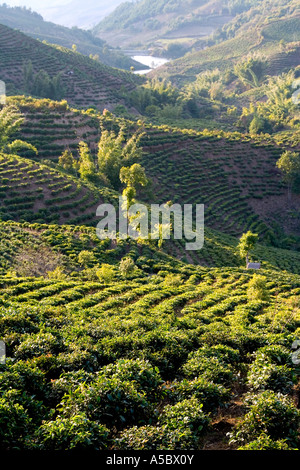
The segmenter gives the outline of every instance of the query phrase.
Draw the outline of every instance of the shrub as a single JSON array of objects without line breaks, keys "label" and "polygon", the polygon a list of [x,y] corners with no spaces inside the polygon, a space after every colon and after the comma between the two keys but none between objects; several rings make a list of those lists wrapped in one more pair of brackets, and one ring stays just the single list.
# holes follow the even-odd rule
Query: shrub
[{"label": "shrub", "polygon": [[81,413],[69,418],[66,418],[59,416],[53,421],[45,422],[38,430],[35,437],[34,443],[32,447],[40,450],[53,451],[78,450],[83,450],[87,449],[100,450],[107,448],[109,441],[109,430],[102,424],[90,420],[82,413]]},{"label": "shrub", "polygon": [[90,267],[91,267],[96,260],[94,253],[87,250],[83,250],[79,253],[78,258],[78,260],[79,264],[87,268]]},{"label": "shrub", "polygon": [[96,271],[96,274],[99,280],[105,282],[103,283],[108,283],[112,281],[113,280],[115,276],[115,272],[114,268],[110,265],[105,263],[103,263],[100,268]]},{"label": "shrub", "polygon": [[51,389],[49,395],[53,401],[58,402],[63,398],[64,394],[74,391],[79,387],[81,383],[87,383],[91,382],[94,378],[94,374],[81,369],[80,370],[68,372],[65,372],[60,375],[58,379],[52,379],[51,384]]},{"label": "shrub", "polygon": [[269,293],[266,286],[266,277],[260,275],[254,274],[252,278],[249,283],[247,291],[247,295],[250,300],[255,300],[268,301],[270,297]]},{"label": "shrub", "polygon": [[5,370],[1,372],[0,388],[1,392],[7,389],[11,388],[20,390],[25,391],[29,394],[41,399],[45,394],[47,392],[47,388],[45,378],[45,374],[40,370],[24,361],[20,360],[14,363],[6,363]]},{"label": "shrub", "polygon": [[128,275],[132,274],[135,268],[135,264],[132,258],[126,257],[121,259],[119,267],[120,272],[125,278],[129,276]]},{"label": "shrub", "polygon": [[61,413],[67,417],[83,412],[87,415],[88,419],[99,421],[107,425],[122,428],[128,425],[136,423],[144,424],[153,414],[153,410],[146,398],[144,393],[138,392],[133,383],[121,380],[115,377],[109,378],[100,375],[96,380],[87,385],[82,383],[75,391],[65,395],[59,406]]},{"label": "shrub", "polygon": [[30,419],[27,410],[25,410],[23,406],[17,403],[12,403],[4,398],[0,398],[0,449],[6,450],[19,449],[23,448],[24,444],[24,437],[28,434],[30,425]]},{"label": "shrub", "polygon": [[167,286],[177,287],[181,285],[184,282],[182,277],[179,273],[178,275],[174,274],[167,274],[164,280],[164,284]]},{"label": "shrub", "polygon": [[[292,450],[294,449],[293,448],[289,446],[285,439],[277,440],[272,440],[269,436],[265,434],[261,434],[258,438],[245,445],[238,448],[237,450],[254,450],[252,451],[259,450]],[[293,450],[298,450],[299,449],[295,449]]]},{"label": "shrub", "polygon": [[157,367],[152,367],[150,363],[142,359],[122,359],[114,363],[103,367],[100,373],[101,376],[118,378],[119,380],[132,382],[136,388],[150,396],[154,396],[158,394],[158,388],[163,382]]},{"label": "shrub", "polygon": [[187,362],[182,367],[182,371],[186,377],[191,378],[199,376],[217,383],[228,384],[234,380],[235,376],[233,367],[229,363],[238,359],[238,354],[234,349],[220,345],[211,347],[204,346],[195,352],[190,353]]},{"label": "shrub", "polygon": [[174,405],[166,405],[163,410],[159,418],[159,423],[162,425],[166,425],[168,429],[173,430],[184,428],[190,428],[195,435],[199,435],[202,431],[206,429],[210,421],[208,415],[205,414],[202,409],[203,405],[199,401],[197,398],[193,397],[182,401]]},{"label": "shrub", "polygon": [[248,374],[248,382],[252,389],[255,390],[271,389],[271,390],[283,393],[290,393],[294,383],[295,375],[294,369],[288,366],[292,364],[290,355],[287,349],[279,345],[271,345],[260,348],[255,354],[255,360],[251,365]]},{"label": "shrub", "polygon": [[135,426],[124,430],[114,442],[114,448],[118,450],[181,450],[179,449],[192,450],[197,448],[197,440],[192,432],[189,428],[183,428],[171,430],[166,426],[155,426],[148,425],[139,427]]},{"label": "shrub", "polygon": [[209,381],[202,377],[198,377],[191,381],[185,379],[180,382],[176,382],[171,383],[170,392],[170,396],[171,400],[182,401],[180,400],[189,399],[193,397],[197,398],[202,403],[204,411],[211,411],[216,409],[230,399],[230,391],[220,384],[214,384],[213,382]]},{"label": "shrub", "polygon": [[59,346],[59,342],[57,338],[51,333],[43,333],[41,332],[36,334],[26,335],[24,339],[21,343],[17,348],[15,353],[17,358],[27,358],[39,356],[58,352]]},{"label": "shrub", "polygon": [[282,394],[268,390],[255,395],[249,395],[244,402],[251,408],[245,416],[242,422],[237,426],[235,430],[231,435],[231,442],[235,442],[245,444],[250,442],[258,438],[263,433],[267,434],[271,439],[275,440],[286,439],[293,444],[297,441],[297,432],[300,420],[300,413],[289,398]]}]

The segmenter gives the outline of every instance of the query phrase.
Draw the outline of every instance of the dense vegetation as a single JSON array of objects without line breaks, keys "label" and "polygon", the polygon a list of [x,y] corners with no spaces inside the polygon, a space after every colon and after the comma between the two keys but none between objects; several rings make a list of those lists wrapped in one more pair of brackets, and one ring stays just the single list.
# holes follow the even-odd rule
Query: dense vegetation
[{"label": "dense vegetation", "polygon": [[[11,242],[13,238],[24,246],[44,246],[62,256],[59,262],[65,271],[54,270],[38,277],[17,277],[12,271],[1,277],[1,335],[7,345],[7,364],[1,367],[1,417],[11,416],[7,430],[1,428],[2,448],[58,450],[91,448],[96,449],[185,449],[204,448],[219,427],[232,417],[242,416],[239,426],[221,445],[225,448],[252,446],[259,448],[295,448],[297,444],[297,427],[300,413],[292,402],[297,371],[291,360],[291,345],[296,338],[299,325],[299,276],[275,271],[261,271],[266,299],[255,288],[249,289],[254,275],[242,268],[204,268],[185,265],[133,244],[129,250],[122,243],[108,254],[107,243],[98,241],[92,229],[4,223],[1,227],[1,240],[11,246],[10,255],[15,254]],[[120,270],[120,261],[125,255],[134,261],[134,270],[128,276]],[[86,248],[90,252],[89,267],[80,266],[78,260]],[[112,273],[94,267],[109,261]],[[236,392],[245,394],[244,404],[236,404]],[[32,273],[38,261],[34,258],[26,274]],[[20,269],[23,254],[21,248],[15,269]],[[260,417],[259,426],[253,415]],[[227,416],[221,416],[227,408]]]},{"label": "dense vegetation", "polygon": [[[0,360],[0,450],[236,450],[299,450],[300,441],[299,349],[300,327],[300,142],[298,90],[299,70],[296,2],[283,0],[273,2],[233,0],[222,2],[190,1],[187,6],[200,8],[198,13],[235,17],[205,43],[211,47],[173,62],[161,72],[167,79],[147,79],[107,66],[70,49],[43,43],[0,24],[0,78],[6,81],[8,97],[0,107],[0,337],[6,347],[6,361]],[[184,237],[163,239],[164,221],[156,225],[158,237],[123,238],[118,231],[111,237],[99,238],[97,208],[103,202],[118,208],[120,195],[126,196],[128,208],[135,202],[164,205],[205,204],[204,246],[201,250],[187,251]],[[178,20],[182,1],[141,1],[120,7],[106,22],[114,21],[121,11],[128,26],[142,6],[145,22],[148,15],[173,13]],[[173,216],[167,228],[173,228],[177,220]],[[253,55],[247,52],[251,41]]]}]

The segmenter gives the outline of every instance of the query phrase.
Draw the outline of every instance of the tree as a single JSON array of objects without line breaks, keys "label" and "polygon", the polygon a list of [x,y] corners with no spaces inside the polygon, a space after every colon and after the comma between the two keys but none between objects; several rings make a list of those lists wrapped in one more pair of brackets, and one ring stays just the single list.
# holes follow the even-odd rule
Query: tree
[{"label": "tree", "polygon": [[75,160],[71,151],[69,150],[71,149],[66,149],[59,158],[59,166],[60,166],[65,170],[71,172],[72,172],[75,170],[76,164]]},{"label": "tree", "polygon": [[88,145],[84,142],[80,141],[78,145],[79,155],[79,173],[81,178],[95,182],[97,180],[96,169],[94,161],[89,149]]},{"label": "tree", "polygon": [[127,141],[125,138],[125,127],[120,127],[118,134],[112,131],[110,132],[102,128],[101,138],[98,144],[98,167],[100,172],[107,178],[114,189],[118,190],[120,183],[119,174],[120,176],[120,169],[124,166],[128,166],[139,161],[142,156],[142,149],[139,145],[143,133],[134,133]]},{"label": "tree", "polygon": [[88,267],[92,266],[96,261],[96,259],[94,253],[90,251],[86,250],[83,250],[79,253],[78,258],[78,263],[87,268]]},{"label": "tree", "polygon": [[112,281],[116,274],[114,269],[113,266],[109,265],[110,264],[103,263],[100,268],[96,271],[96,274],[99,280],[105,283],[108,283]]},{"label": "tree", "polygon": [[299,178],[300,172],[300,154],[296,152],[289,151],[285,151],[281,156],[279,160],[277,161],[276,166],[282,171],[284,180],[287,184],[288,192],[288,200],[291,200],[292,191],[292,187],[295,181]]},{"label": "tree", "polygon": [[238,249],[241,257],[246,259],[246,265],[248,264],[250,251],[254,248],[257,242],[258,238],[258,234],[255,234],[250,231],[248,231],[248,232],[242,235],[239,241]]},{"label": "tree", "polygon": [[260,86],[260,85],[264,78],[265,68],[265,60],[259,57],[250,57],[237,63],[234,68],[234,72],[243,84],[248,85],[252,88]]},{"label": "tree", "polygon": [[135,163],[129,167],[122,167],[120,171],[120,181],[130,187],[136,190],[137,190],[139,186],[146,186],[148,182],[148,179],[146,178],[145,169],[139,164]]}]

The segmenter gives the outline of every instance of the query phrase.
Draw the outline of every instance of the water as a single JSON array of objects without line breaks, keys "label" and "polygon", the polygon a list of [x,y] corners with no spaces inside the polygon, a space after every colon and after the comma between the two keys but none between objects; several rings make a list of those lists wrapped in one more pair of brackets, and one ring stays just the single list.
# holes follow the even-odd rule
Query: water
[{"label": "water", "polygon": [[135,73],[140,74],[145,74],[150,72],[151,70],[156,68],[170,61],[169,60],[169,59],[147,55],[135,55],[131,58],[138,62],[151,68],[149,69],[135,71]]}]

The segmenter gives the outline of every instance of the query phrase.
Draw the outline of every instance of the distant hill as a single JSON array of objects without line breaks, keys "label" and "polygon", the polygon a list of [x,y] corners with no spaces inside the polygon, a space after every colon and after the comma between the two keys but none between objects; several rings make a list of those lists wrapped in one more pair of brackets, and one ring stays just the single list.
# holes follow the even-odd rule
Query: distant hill
[{"label": "distant hill", "polygon": [[208,70],[233,70],[235,63],[251,54],[258,54],[263,56],[268,60],[270,74],[279,74],[299,65],[300,49],[300,12],[298,0],[276,0],[271,3],[267,0],[258,3],[256,7],[238,15],[222,28],[215,33],[214,37],[210,38],[210,44],[207,48],[189,53],[184,56],[166,64],[150,74],[170,79],[173,83],[180,84],[194,81],[196,75]]},{"label": "distant hill", "polygon": [[96,24],[115,9],[123,0],[110,0],[109,2],[106,0],[87,0],[83,2],[80,0],[69,0],[61,4],[61,2],[49,2],[49,5],[40,2],[36,5],[35,9],[42,12],[43,16],[49,20],[62,25],[70,27],[77,26],[81,28],[90,28]]},{"label": "distant hill", "polygon": [[[156,53],[160,50],[173,55],[183,55],[184,51],[198,46],[198,41],[206,38],[233,18],[236,13],[236,1],[224,2],[213,0],[162,0],[140,0],[136,2],[126,2],[117,7],[115,11],[102,20],[93,30],[94,34],[116,46],[125,47],[149,46],[156,49]],[[249,1],[242,8],[248,8]]]},{"label": "distant hill", "polygon": [[136,70],[143,68],[143,66],[121,52],[112,48],[104,41],[94,36],[91,32],[80,29],[76,27],[70,28],[64,27],[48,21],[44,21],[41,15],[28,9],[20,7],[9,8],[5,4],[0,6],[0,23],[14,29],[19,30],[28,35],[36,39],[45,40],[48,42],[70,48],[75,44],[78,51],[86,55],[98,56],[98,59],[103,63],[110,66],[130,70],[130,66],[134,66]]},{"label": "distant hill", "polygon": [[69,103],[78,107],[86,107],[95,106],[100,110],[113,108],[119,104],[124,104],[122,90],[133,90],[137,84],[143,81],[142,77],[104,65],[81,54],[59,46],[55,47],[31,38],[20,32],[0,24],[0,74],[1,80],[6,81],[7,95],[26,94],[41,97],[60,99],[67,99]]}]

